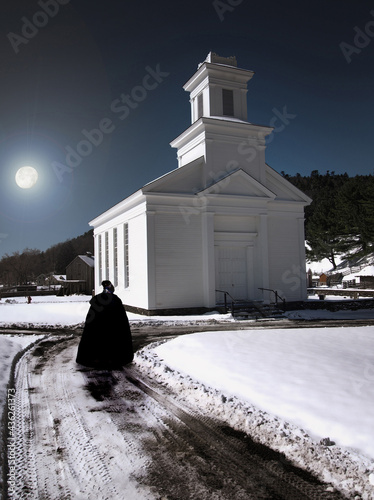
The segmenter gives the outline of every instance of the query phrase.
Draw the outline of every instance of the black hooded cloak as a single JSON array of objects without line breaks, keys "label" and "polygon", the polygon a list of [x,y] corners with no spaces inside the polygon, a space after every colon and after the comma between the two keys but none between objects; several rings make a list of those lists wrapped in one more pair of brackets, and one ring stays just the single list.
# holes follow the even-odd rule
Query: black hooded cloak
[{"label": "black hooded cloak", "polygon": [[76,362],[88,367],[110,369],[119,368],[131,362],[134,356],[133,349],[131,332],[127,315],[121,299],[116,295],[104,289],[103,292],[93,297],[90,301],[90,307],[86,319],[76,358]]}]

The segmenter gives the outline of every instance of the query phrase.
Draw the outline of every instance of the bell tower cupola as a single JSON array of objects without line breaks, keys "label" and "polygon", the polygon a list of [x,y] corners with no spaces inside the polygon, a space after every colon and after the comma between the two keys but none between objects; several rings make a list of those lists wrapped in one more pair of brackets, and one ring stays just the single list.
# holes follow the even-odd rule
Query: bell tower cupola
[{"label": "bell tower cupola", "polygon": [[224,117],[229,118],[235,118],[240,120],[247,121],[247,84],[254,74],[252,71],[237,68],[236,57],[221,57],[211,51],[204,62],[199,65],[197,71],[189,81],[183,86],[184,90],[190,92],[191,114],[191,123],[196,122],[200,117],[220,118]]}]

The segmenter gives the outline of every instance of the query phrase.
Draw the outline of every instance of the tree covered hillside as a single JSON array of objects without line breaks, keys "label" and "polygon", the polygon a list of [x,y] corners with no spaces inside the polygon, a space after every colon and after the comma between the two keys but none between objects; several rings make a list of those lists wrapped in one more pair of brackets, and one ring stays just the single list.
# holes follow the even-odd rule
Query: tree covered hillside
[{"label": "tree covered hillside", "polygon": [[306,218],[305,229],[308,246],[307,255],[311,260],[321,260],[327,257],[335,270],[336,264],[336,256],[340,255],[346,258],[359,257],[374,252],[374,177],[370,175],[350,177],[346,174],[335,174],[334,172],[321,174],[316,170],[309,176],[302,176],[298,174],[290,176],[282,172],[283,176],[307,195],[312,198],[313,203],[305,209]]},{"label": "tree covered hillside", "polygon": [[41,274],[65,274],[67,265],[78,255],[83,255],[94,250],[93,229],[82,235],[65,241],[52,246],[45,251],[41,251],[37,249],[25,249],[21,252],[15,252],[10,255],[6,254],[0,261],[0,284],[5,285],[19,285],[31,283]]}]

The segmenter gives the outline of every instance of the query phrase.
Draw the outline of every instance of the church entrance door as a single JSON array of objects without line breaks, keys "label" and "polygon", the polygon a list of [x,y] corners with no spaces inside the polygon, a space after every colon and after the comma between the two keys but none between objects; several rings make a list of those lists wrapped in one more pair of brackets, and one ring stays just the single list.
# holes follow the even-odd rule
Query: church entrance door
[{"label": "church entrance door", "polygon": [[[236,246],[232,247],[228,246],[215,246],[216,289],[227,292],[236,300],[248,300],[247,267],[247,263],[246,246]],[[224,299],[223,293],[217,293],[217,301],[221,303]]]}]

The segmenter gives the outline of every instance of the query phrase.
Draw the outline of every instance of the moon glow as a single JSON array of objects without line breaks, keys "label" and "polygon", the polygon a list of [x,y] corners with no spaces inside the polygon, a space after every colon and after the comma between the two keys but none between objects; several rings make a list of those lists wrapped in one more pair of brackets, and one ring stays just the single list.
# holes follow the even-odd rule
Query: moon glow
[{"label": "moon glow", "polygon": [[23,189],[28,189],[33,187],[36,183],[38,179],[38,173],[36,169],[30,166],[24,166],[19,169],[16,174],[15,179],[18,186]]}]

